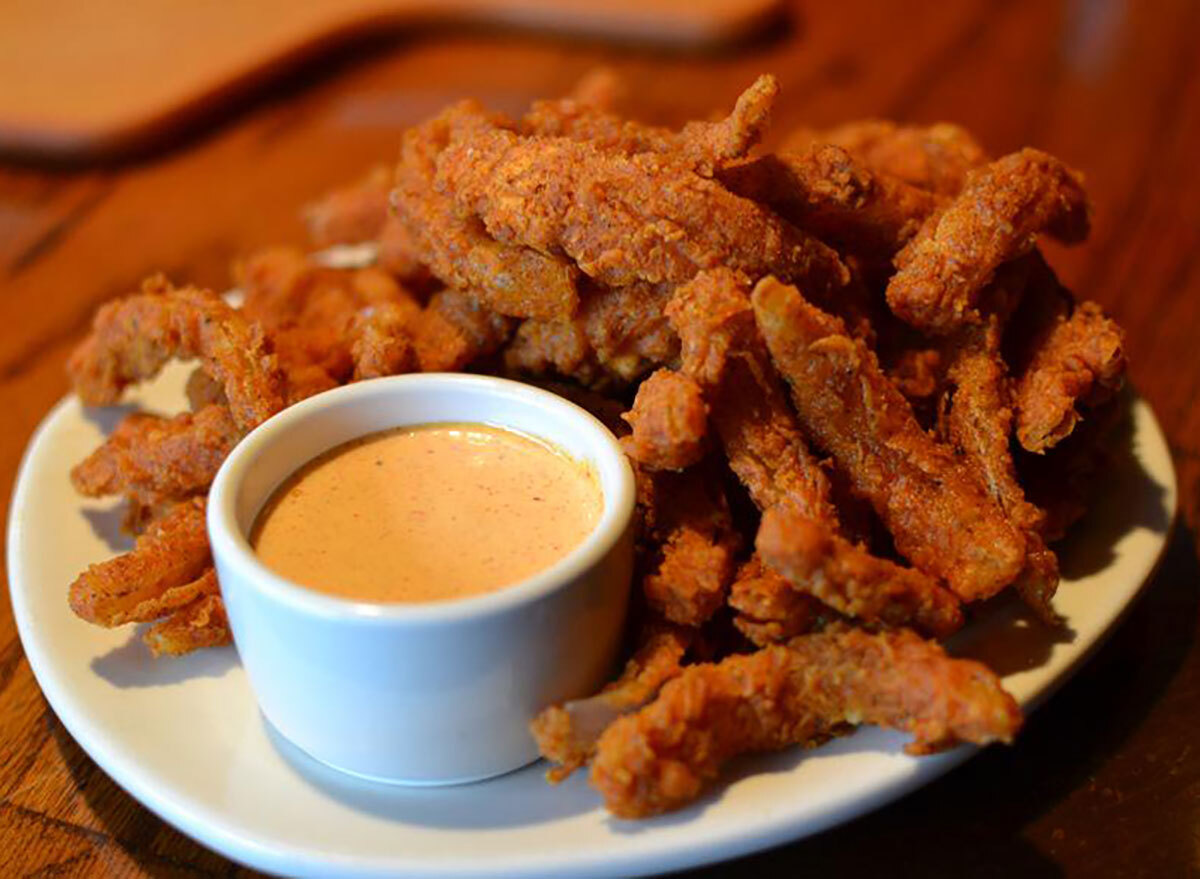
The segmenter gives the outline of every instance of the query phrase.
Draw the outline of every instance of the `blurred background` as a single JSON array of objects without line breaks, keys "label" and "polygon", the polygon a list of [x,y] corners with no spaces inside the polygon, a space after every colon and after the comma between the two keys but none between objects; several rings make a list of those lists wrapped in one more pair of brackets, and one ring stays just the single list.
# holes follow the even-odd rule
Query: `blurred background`
[{"label": "blurred background", "polygon": [[[153,271],[224,290],[233,259],[265,245],[303,242],[302,205],[395,156],[402,128],[465,96],[517,114],[534,98],[562,95],[589,69],[606,64],[626,83],[622,110],[635,117],[672,126],[722,110],[761,72],[774,72],[782,85],[771,139],[798,125],[821,127],[866,116],[961,123],[996,155],[1031,144],[1084,171],[1096,211],[1091,241],[1072,250],[1046,244],[1049,259],[1068,286],[1101,303],[1130,333],[1131,382],[1149,399],[1173,444],[1186,518],[1155,584],[1095,662],[1031,722],[1019,749],[988,754],[912,798],[830,835],[702,875],[876,872],[886,862],[900,875],[1089,876],[1200,875],[1200,757],[1193,730],[1200,715],[1200,662],[1195,645],[1200,609],[1194,535],[1200,503],[1200,365],[1195,340],[1200,321],[1200,51],[1200,4],[1192,0],[957,0],[705,3],[654,2],[396,4],[65,2],[0,4],[0,406],[6,426],[0,445],[0,492],[6,496],[29,433],[67,386],[62,364],[98,306]],[[236,868],[184,839],[116,789],[58,726],[33,682],[3,606],[0,737],[16,749],[0,762],[0,863],[20,846],[19,875],[233,876]],[[1020,777],[1029,796],[995,801],[991,788]]]}]

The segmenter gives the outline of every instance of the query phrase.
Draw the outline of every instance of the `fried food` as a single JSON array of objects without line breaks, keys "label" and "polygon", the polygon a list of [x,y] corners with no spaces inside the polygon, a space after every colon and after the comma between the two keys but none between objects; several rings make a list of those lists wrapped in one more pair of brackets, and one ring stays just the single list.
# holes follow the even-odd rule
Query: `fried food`
[{"label": "fried food", "polygon": [[206,371],[223,387],[232,417],[240,429],[246,432],[285,406],[281,377],[260,329],[210,291],[192,287],[174,288],[160,274],[145,281],[139,293],[102,306],[94,319],[90,335],[72,352],[67,368],[77,394],[87,405],[107,405],[117,402],[127,386],[155,376],[168,360],[198,358]]},{"label": "fried food", "polygon": [[412,328],[422,310],[413,302],[390,302],[366,308],[358,313],[350,330],[352,341],[350,354],[354,364],[354,381],[415,371],[419,367],[416,348],[412,336]]},{"label": "fried food", "polygon": [[914,186],[936,194],[952,197],[958,194],[971,170],[987,162],[988,157],[978,142],[960,126],[943,122],[926,127],[898,125],[892,121],[869,119],[849,123],[822,131],[802,129],[789,135],[780,151],[804,150],[814,144],[831,144],[846,150],[874,172],[889,175]]},{"label": "fried food", "polygon": [[548,256],[566,254],[584,274],[605,285],[617,287],[637,282],[685,282],[703,269],[724,265],[756,275],[770,271],[824,290],[845,285],[849,274],[832,249],[799,231],[751,201],[734,196],[716,182],[701,177],[670,156],[648,153],[626,156],[565,138],[529,138],[501,128],[473,128],[456,133],[437,157],[437,189],[452,195],[459,209],[479,219],[498,242],[531,248]]},{"label": "fried food", "polygon": [[682,672],[684,656],[695,638],[696,630],[662,623],[655,623],[644,627],[638,648],[625,665],[619,677],[594,696],[548,707],[538,714],[530,724],[530,730],[537,743],[540,755],[555,764],[546,774],[550,783],[559,783],[591,759],[600,735],[617,717],[643,707],[656,696],[662,685]]},{"label": "fried food", "polygon": [[775,570],[765,565],[759,553],[755,552],[739,569],[730,588],[729,604],[737,613],[733,622],[738,631],[751,642],[759,647],[785,642],[798,635],[819,629],[829,618],[838,616],[814,596],[794,587]]},{"label": "fried food", "polygon": [[836,512],[830,500],[828,479],[811,454],[757,329],[745,278],[725,268],[703,273],[681,288],[666,310],[682,341],[682,370],[699,384],[710,407],[711,418],[733,472],[738,476],[761,511],[785,502],[816,519],[836,522]]},{"label": "fried food", "polygon": [[1031,362],[1019,379],[1016,390],[1017,438],[1024,449],[1039,453],[1051,448],[1071,433],[1081,418],[1080,407],[1093,407],[1111,398],[1123,383],[1126,363],[1124,332],[1094,302],[1083,302],[1069,316],[1056,321],[1038,342]]},{"label": "fried food", "polygon": [[826,605],[846,616],[892,627],[909,626],[936,637],[946,637],[962,625],[962,614],[956,597],[919,570],[903,567],[875,556],[832,532],[826,523],[818,522],[792,509],[776,507],[764,512],[756,543],[758,553],[766,564],[780,574],[797,590],[809,593]]},{"label": "fried food", "polygon": [[200,595],[202,574],[211,566],[211,557],[205,529],[205,499],[193,497],[174,506],[139,537],[130,552],[99,564],[92,565],[70,585],[69,602],[73,611],[84,620],[108,627],[151,620],[184,606]]},{"label": "fried food", "polygon": [[642,542],[645,548],[647,574],[642,578],[642,591],[649,606],[668,621],[686,626],[699,626],[710,618],[723,604],[736,568],[736,555],[740,542],[734,529],[723,487],[711,468],[697,466],[679,473],[666,471],[652,472],[637,467],[638,505],[642,521]]},{"label": "fried food", "polygon": [[613,110],[620,83],[600,71],[563,99],[537,102],[518,122],[465,100],[405,132],[394,176],[380,169],[312,204],[306,216],[313,244],[375,242],[375,267],[333,269],[296,247],[253,253],[234,272],[245,302],[238,310],[212,294],[151,279],[141,293],[103,308],[69,368],[84,401],[107,404],[172,357],[200,359],[187,384],[189,413],[129,416],[71,475],[82,494],[125,496],[134,550],[84,571],[69,589],[74,612],[103,626],[154,621],[144,638],[155,655],[178,655],[231,638],[204,530],[204,493],[226,453],[254,425],[284,405],[347,382],[417,370],[498,372],[530,379],[592,411],[621,440],[636,473],[634,610],[627,639],[634,652],[619,677],[595,695],[543,709],[530,726],[554,782],[585,764],[613,814],[632,818],[680,807],[703,791],[727,760],[742,753],[817,743],[866,721],[913,732],[915,754],[963,742],[1009,741],[1022,721],[1017,706],[983,665],[949,658],[935,642],[963,624],[962,602],[982,600],[1011,585],[1044,621],[1054,623],[1058,560],[1048,547],[1082,512],[1125,365],[1122,332],[1091,303],[1077,306],[1036,250],[1042,232],[1072,243],[1087,235],[1088,208],[1079,175],[1055,158],[1028,148],[990,163],[981,146],[957,125],[905,126],[874,120],[791,135],[782,151],[758,151],[778,92],[773,76],[759,77],[728,114],[670,129],[631,120]]},{"label": "fried food", "polygon": [[873,173],[854,159],[847,151],[830,144],[821,144],[802,152],[769,154],[724,168],[717,177],[733,192],[771,206],[786,219],[820,239],[872,260],[887,261],[914,236],[926,218],[941,206],[941,198],[889,175]]},{"label": "fried food", "polygon": [[629,456],[651,470],[682,470],[698,462],[704,455],[708,410],[701,389],[692,379],[668,369],[660,369],[640,384],[632,409],[623,416],[632,428],[632,433],[622,440],[622,446]]},{"label": "fried food", "polygon": [[487,132],[510,123],[501,117],[486,112],[475,102],[461,102],[437,117],[405,132],[395,182],[394,200],[396,215],[434,275],[449,287],[471,289],[483,305],[503,315],[551,320],[571,318],[579,304],[576,283],[577,269],[561,257],[494,240],[486,234],[476,219],[460,215],[452,198],[434,185],[438,158],[456,133],[480,130]]},{"label": "fried food", "polygon": [[637,818],[668,811],[693,799],[712,782],[727,761],[743,753],[774,750],[793,744],[809,744],[835,733],[844,725],[866,722],[912,733],[914,740],[907,750],[923,754],[962,742],[1011,741],[1022,721],[1019,709],[991,671],[978,662],[949,658],[940,647],[904,630],[871,634],[855,629],[833,629],[796,638],[786,646],[770,646],[748,656],[734,656],[717,663],[691,666],[664,686],[653,703],[612,723],[601,736],[591,768],[591,781],[604,797],[607,808],[619,818]]},{"label": "fried food", "polygon": [[582,100],[577,96],[556,100],[535,102],[521,121],[521,132],[528,135],[558,137],[589,143],[598,149],[629,155],[656,153],[673,156],[701,176],[711,177],[717,169],[746,155],[761,139],[767,127],[778,88],[776,77],[764,74],[742,93],[730,115],[719,122],[690,122],[679,132],[622,118],[598,105],[590,91],[586,91]]},{"label": "fried food", "polygon": [[868,499],[892,535],[898,551],[921,570],[945,580],[961,599],[971,601],[989,597],[1014,582],[1025,554],[1025,541],[968,469],[951,451],[930,438],[919,426],[908,403],[880,369],[875,354],[860,341],[849,338],[841,322],[808,304],[797,290],[768,277],[757,285],[753,294],[754,312],[774,362],[791,387],[793,401],[807,434],[845,470],[857,494]]},{"label": "fried food", "polygon": [[1002,158],[971,173],[960,195],[942,211],[930,217],[917,235],[894,258],[898,270],[888,283],[886,297],[891,310],[910,324],[940,335],[979,319],[976,309],[980,293],[1001,264],[1031,252],[1039,233],[1045,232],[1068,244],[1085,240],[1089,230],[1089,208],[1080,175],[1050,155],[1028,148]]},{"label": "fried food", "polygon": [[92,497],[131,495],[148,505],[185,498],[206,491],[225,457],[243,435],[225,405],[206,405],[196,413],[182,413],[170,418],[143,413],[134,413],[124,418],[103,444],[71,471],[72,484],[81,495]]},{"label": "fried food", "polygon": [[169,616],[150,627],[144,635],[144,640],[154,656],[172,655],[179,656],[202,648],[221,646],[232,643],[232,636],[223,602],[219,594],[211,594],[217,587],[215,573],[211,568],[201,579],[201,588],[210,594],[204,594],[175,611]]},{"label": "fried food", "polygon": [[425,309],[412,322],[413,342],[421,371],[458,371],[474,361],[497,351],[509,337],[511,330],[511,321],[481,305],[478,299],[467,292],[447,289],[434,294]]}]

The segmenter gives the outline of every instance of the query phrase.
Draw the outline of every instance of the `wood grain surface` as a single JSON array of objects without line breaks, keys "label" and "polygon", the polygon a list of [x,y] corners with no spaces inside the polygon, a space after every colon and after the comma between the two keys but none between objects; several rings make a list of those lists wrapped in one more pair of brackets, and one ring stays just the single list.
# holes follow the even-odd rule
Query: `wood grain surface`
[{"label": "wood grain surface", "polygon": [[[66,171],[0,165],[0,495],[7,499],[22,450],[39,419],[67,389],[62,362],[98,304],[157,269],[204,284],[226,286],[230,260],[257,246],[300,239],[298,206],[395,152],[400,128],[458,97],[474,95],[502,110],[518,111],[531,97],[559,93],[598,61],[626,74],[644,117],[675,123],[728,103],[759,71],[776,71],[784,88],[777,126],[827,123],[867,115],[962,122],[998,154],[1030,143],[1056,153],[1084,171],[1097,208],[1094,235],[1085,247],[1049,254],[1068,284],[1110,310],[1128,330],[1132,381],[1153,405],[1169,437],[1180,475],[1184,514],[1157,577],[1120,628],[1078,676],[1032,717],[1015,747],[991,749],[951,775],[890,807],[814,839],[693,874],[702,877],[826,875],[1083,877],[1200,875],[1200,571],[1194,534],[1200,519],[1200,250],[1200,4],[1193,0],[874,3],[843,0],[796,7],[778,33],[734,50],[697,56],[538,38],[445,31],[395,43],[306,72],[189,141],[137,164]],[[0,876],[225,876],[249,874],[165,826],[113,784],[62,730],[30,675],[6,600],[0,614]]]}]

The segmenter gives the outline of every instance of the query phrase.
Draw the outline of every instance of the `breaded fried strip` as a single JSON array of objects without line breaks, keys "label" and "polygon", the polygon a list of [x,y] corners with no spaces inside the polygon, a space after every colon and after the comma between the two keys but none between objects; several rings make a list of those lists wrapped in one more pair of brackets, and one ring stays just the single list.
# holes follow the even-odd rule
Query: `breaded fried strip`
[{"label": "breaded fried strip", "polygon": [[875,354],[861,342],[848,337],[841,322],[808,304],[797,290],[768,277],[757,285],[753,294],[754,312],[774,362],[791,386],[792,397],[804,427],[817,445],[831,454],[850,479],[856,493],[869,500],[893,536],[897,550],[921,570],[945,580],[960,598],[970,601],[991,596],[1014,580],[1024,559],[1025,541],[969,471],[950,450],[931,439],[919,426],[908,403],[880,369]]},{"label": "breaded fried strip", "polygon": [[631,155],[642,153],[671,154],[702,176],[711,177],[716,169],[743,156],[760,141],[769,123],[771,110],[778,91],[778,83],[772,75],[762,75],[742,93],[730,115],[720,122],[691,121],[679,132],[626,119],[598,107],[592,102],[572,97],[556,100],[535,102],[521,122],[521,132],[532,135],[562,137],[591,144],[599,149]]},{"label": "breaded fried strip", "polygon": [[102,563],[92,565],[70,585],[69,602],[73,611],[84,620],[108,627],[155,618],[177,606],[178,589],[188,590],[212,563],[205,527],[205,499],[193,498],[176,505],[139,537],[132,551]]},{"label": "breaded fried strip", "polygon": [[796,589],[776,571],[764,564],[760,555],[756,551],[739,569],[730,588],[729,605],[738,612],[734,619],[734,625],[747,639],[758,646],[785,642],[796,636],[817,629],[825,618],[834,614],[811,594]]},{"label": "breaded fried strip", "polygon": [[578,318],[579,324],[599,364],[609,373],[625,381],[634,381],[650,368],[671,363],[679,354],[679,340],[663,312],[674,291],[674,284],[637,283],[615,288],[599,287],[588,289],[582,299]]},{"label": "breaded fried strip", "polygon": [[195,413],[182,413],[171,418],[137,412],[124,418],[104,443],[70,471],[72,484],[83,496],[94,497],[133,493],[148,503],[182,499],[207,489],[224,459],[242,435],[225,405],[209,405]]},{"label": "breaded fried strip", "polygon": [[1038,233],[1046,232],[1067,243],[1081,242],[1089,232],[1089,208],[1080,175],[1052,156],[1029,148],[1009,155],[971,173],[960,195],[941,212],[929,218],[918,235],[895,256],[897,271],[888,284],[886,295],[891,310],[908,323],[930,332],[944,333],[979,319],[975,309],[980,293],[1001,264],[1026,254],[1034,247]]},{"label": "breaded fried strip", "polygon": [[[231,643],[232,637],[222,598],[219,594],[207,594],[180,608],[170,616],[152,626],[142,638],[155,656],[169,655],[178,656],[201,648],[219,646]],[[205,576],[215,585],[215,572],[210,570]]]},{"label": "breaded fried strip", "polygon": [[855,629],[832,629],[720,662],[690,666],[664,686],[653,703],[615,721],[602,733],[591,769],[591,783],[600,791],[610,812],[621,818],[637,818],[677,809],[698,796],[729,759],[744,753],[775,750],[827,736],[846,723],[870,723],[911,733],[910,753],[924,753],[962,742],[1011,741],[1021,723],[1021,711],[993,673],[980,663],[947,657],[941,647],[904,630],[871,634]]},{"label": "breaded fried strip", "polygon": [[625,665],[619,677],[607,685],[595,696],[570,701],[544,709],[530,722],[530,729],[542,757],[556,764],[546,773],[550,783],[559,783],[591,759],[600,735],[617,717],[642,707],[655,697],[663,684],[681,673],[683,657],[695,637],[695,630],[656,622],[648,626],[640,635],[638,649]]},{"label": "breaded fried strip", "polygon": [[1036,345],[1032,360],[1018,381],[1015,399],[1017,414],[1017,437],[1024,449],[1039,453],[1051,448],[1072,432],[1081,417],[1079,406],[1095,406],[1110,398],[1122,385],[1126,365],[1123,330],[1093,302],[1083,302],[1069,316],[1058,320]]},{"label": "breaded fried strip", "polygon": [[114,404],[128,385],[155,376],[168,360],[198,358],[207,372],[223,386],[236,425],[246,432],[284,407],[283,388],[274,357],[269,352],[260,329],[210,291],[190,287],[174,289],[161,274],[144,281],[140,293],[109,303],[98,310],[89,336],[72,353],[67,368],[79,397],[88,405]]},{"label": "breaded fried strip", "polygon": [[365,177],[349,185],[334,190],[304,208],[303,214],[310,241],[317,249],[339,244],[349,244],[378,239],[388,214],[389,195],[392,185],[392,174],[388,166],[380,165],[372,168]]},{"label": "breaded fried strip", "polygon": [[597,384],[604,373],[588,340],[581,322],[577,319],[562,321],[550,321],[529,319],[521,322],[504,350],[504,363],[507,370],[529,376],[542,376],[553,374],[574,380],[582,385],[591,386]]},{"label": "breaded fried strip", "polygon": [[477,220],[459,215],[452,198],[434,188],[434,178],[437,158],[456,130],[490,131],[493,126],[509,124],[503,119],[483,110],[476,102],[463,101],[435,118],[404,133],[393,198],[396,214],[432,272],[448,286],[472,290],[487,307],[504,315],[545,319],[565,319],[573,316],[578,304],[575,267],[561,257],[495,241],[487,235]]},{"label": "breaded fried strip", "polygon": [[724,265],[756,275],[771,271],[821,289],[841,287],[848,280],[848,273],[834,251],[748,200],[737,197],[713,181],[702,178],[669,156],[648,153],[626,156],[563,138],[524,138],[509,131],[494,128],[463,133],[436,157],[438,190],[452,195],[459,208],[480,218],[490,234],[503,243],[528,246],[546,255],[567,254],[587,275],[608,286],[624,286],[638,280],[684,282],[703,269]]},{"label": "breaded fried strip", "polygon": [[1012,428],[1011,384],[999,351],[999,321],[992,317],[985,328],[969,328],[963,331],[950,357],[948,376],[954,390],[946,422],[950,440],[975,468],[986,489],[1013,523],[1023,531],[1026,541],[1026,563],[1013,586],[1042,620],[1053,626],[1062,622],[1050,604],[1059,583],[1058,560],[1046,547],[1040,535],[1045,523],[1045,513],[1028,501],[1017,478],[1010,447]]},{"label": "breaded fried strip", "polygon": [[734,557],[739,544],[719,477],[712,469],[699,465],[679,473],[647,471],[635,466],[638,483],[638,502],[643,521],[644,541],[652,547],[651,559],[641,585],[648,605],[668,621],[687,626],[700,626],[723,604],[735,570]]},{"label": "breaded fried strip", "polygon": [[788,135],[783,150],[801,150],[814,144],[832,144],[847,150],[873,171],[895,177],[913,186],[944,196],[956,196],[961,189],[970,170],[986,163],[988,159],[984,150],[965,129],[950,123],[936,123],[927,127],[898,125],[892,121],[869,119],[844,124],[824,131],[800,130]]},{"label": "breaded fried strip", "polygon": [[700,384],[710,408],[711,418],[732,469],[746,487],[760,511],[785,501],[813,517],[836,523],[837,516],[830,500],[828,479],[810,453],[782,385],[756,327],[745,278],[725,268],[699,274],[693,281],[680,288],[666,311],[682,342],[682,371]]},{"label": "breaded fried strip", "polygon": [[701,389],[691,378],[669,369],[660,369],[640,384],[631,410],[623,416],[632,428],[631,434],[621,441],[626,454],[651,470],[681,470],[698,462],[703,457],[708,411]]},{"label": "breaded fried strip", "polygon": [[411,328],[422,311],[413,301],[403,302],[395,302],[372,306],[359,312],[351,329],[351,355],[354,362],[354,380],[360,380],[411,372],[418,368],[417,353],[412,339]]},{"label": "breaded fried strip", "polygon": [[836,534],[826,523],[818,522],[786,507],[776,507],[764,513],[755,545],[764,562],[783,576],[797,590],[810,593],[826,605],[845,615],[891,627],[910,626],[930,635],[944,638],[962,625],[961,609],[954,595],[921,572],[874,556]]},{"label": "breaded fried strip", "polygon": [[506,318],[487,309],[473,294],[457,290],[447,289],[434,294],[426,307],[412,322],[413,341],[421,371],[458,371],[477,359],[495,352],[505,343],[511,331],[511,322]]},{"label": "breaded fried strip", "polygon": [[848,151],[826,143],[802,152],[770,154],[726,167],[717,178],[734,193],[771,206],[793,224],[842,249],[877,260],[888,260],[917,233],[921,225],[941,204],[939,197],[887,175],[874,173],[854,160]]}]

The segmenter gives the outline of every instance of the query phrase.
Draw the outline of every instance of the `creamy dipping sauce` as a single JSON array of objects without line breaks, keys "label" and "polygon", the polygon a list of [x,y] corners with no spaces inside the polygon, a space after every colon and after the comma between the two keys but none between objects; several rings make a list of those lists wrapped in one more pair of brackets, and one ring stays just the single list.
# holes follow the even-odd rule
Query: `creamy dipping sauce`
[{"label": "creamy dipping sauce", "polygon": [[595,473],[548,443],[505,429],[479,424],[433,424],[382,431],[336,447],[307,463],[276,490],[255,521],[250,540],[260,560],[278,575],[314,590],[351,599],[387,603],[440,601],[489,592],[519,582],[555,563],[577,547],[599,522],[604,500]]}]

